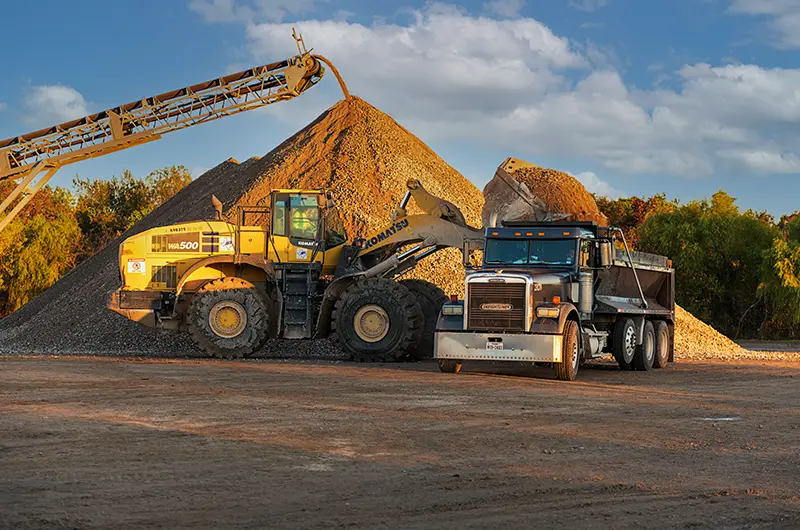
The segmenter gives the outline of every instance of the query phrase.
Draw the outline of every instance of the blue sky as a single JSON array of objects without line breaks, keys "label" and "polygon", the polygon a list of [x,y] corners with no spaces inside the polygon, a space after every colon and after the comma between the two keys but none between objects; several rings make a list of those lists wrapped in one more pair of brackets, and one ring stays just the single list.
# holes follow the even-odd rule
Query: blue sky
[{"label": "blue sky", "polygon": [[[800,208],[800,0],[497,0],[454,2],[335,0],[85,0],[78,2],[44,0],[9,3],[0,19],[0,40],[7,51],[0,59],[0,139],[252,66],[285,58],[292,53],[291,26],[303,31],[307,43],[338,65],[352,92],[393,116],[481,188],[507,155],[575,173],[591,190],[627,196],[662,192],[685,201],[724,189],[736,197],[741,206],[780,215]],[[73,176],[106,177],[128,169],[139,175],[169,164],[182,164],[197,173],[232,156],[240,160],[264,154],[341,98],[332,75],[299,99],[168,135],[158,142],[64,168],[54,182],[68,186]]]}]

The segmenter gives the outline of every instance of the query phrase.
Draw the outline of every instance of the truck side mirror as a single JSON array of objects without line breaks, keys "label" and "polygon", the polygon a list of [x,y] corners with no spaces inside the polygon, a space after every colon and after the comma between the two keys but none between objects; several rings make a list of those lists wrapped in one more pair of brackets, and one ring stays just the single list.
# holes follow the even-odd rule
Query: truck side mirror
[{"label": "truck side mirror", "polygon": [[599,243],[599,248],[598,265],[603,268],[610,267],[613,263],[613,250],[611,241],[607,240],[601,240]]}]

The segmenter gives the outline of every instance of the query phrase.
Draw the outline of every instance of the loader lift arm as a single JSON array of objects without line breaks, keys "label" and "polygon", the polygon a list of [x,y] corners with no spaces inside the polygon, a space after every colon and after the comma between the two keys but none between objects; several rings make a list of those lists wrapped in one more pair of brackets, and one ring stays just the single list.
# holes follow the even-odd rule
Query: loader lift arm
[{"label": "loader lift arm", "polygon": [[[325,58],[307,51],[301,37],[294,34],[298,49],[298,55],[285,60],[260,66],[136,101],[81,118],[12,138],[0,141],[0,182],[9,180],[17,182],[17,186],[0,205],[0,232],[4,229],[31,199],[60,168],[66,165],[101,156],[160,139],[164,134],[297,97],[320,81],[324,73],[323,62],[331,67],[339,80],[345,96],[349,97],[346,87],[335,69]],[[18,198],[19,200],[10,212],[5,212]]]}]

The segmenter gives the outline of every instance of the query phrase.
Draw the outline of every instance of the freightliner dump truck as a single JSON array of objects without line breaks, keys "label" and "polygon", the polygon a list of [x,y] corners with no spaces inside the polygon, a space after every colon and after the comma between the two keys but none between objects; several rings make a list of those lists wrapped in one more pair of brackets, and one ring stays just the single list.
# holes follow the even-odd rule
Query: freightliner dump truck
[{"label": "freightliner dump truck", "polygon": [[483,263],[479,270],[469,271],[466,278],[465,300],[449,302],[442,307],[435,337],[435,356],[442,372],[460,372],[463,361],[512,361],[552,364],[556,379],[574,381],[582,362],[612,353],[623,370],[646,370],[665,367],[673,358],[675,303],[675,277],[671,262],[667,257],[630,251],[620,229],[599,227],[594,222],[508,222],[486,229]]}]

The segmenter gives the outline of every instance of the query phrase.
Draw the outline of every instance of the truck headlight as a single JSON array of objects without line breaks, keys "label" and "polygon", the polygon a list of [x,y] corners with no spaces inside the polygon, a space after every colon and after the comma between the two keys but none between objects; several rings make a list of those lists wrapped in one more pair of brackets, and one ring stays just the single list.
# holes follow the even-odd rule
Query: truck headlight
[{"label": "truck headlight", "polygon": [[536,310],[537,317],[542,318],[559,318],[560,312],[560,308],[542,307],[538,307]]},{"label": "truck headlight", "polygon": [[463,315],[464,309],[462,305],[444,305],[442,308],[442,313],[445,315],[454,316],[459,315]]}]

